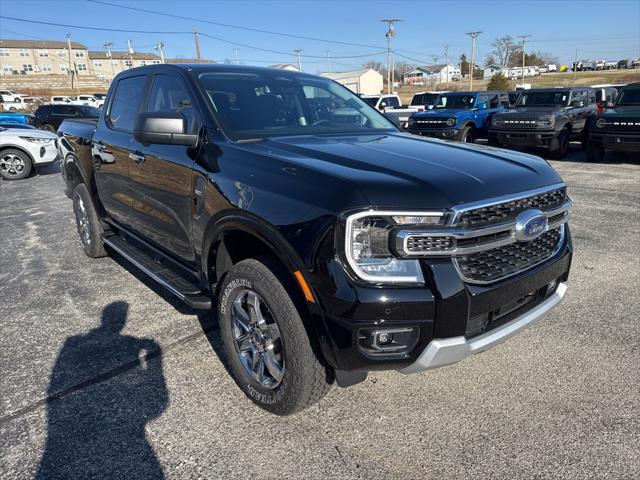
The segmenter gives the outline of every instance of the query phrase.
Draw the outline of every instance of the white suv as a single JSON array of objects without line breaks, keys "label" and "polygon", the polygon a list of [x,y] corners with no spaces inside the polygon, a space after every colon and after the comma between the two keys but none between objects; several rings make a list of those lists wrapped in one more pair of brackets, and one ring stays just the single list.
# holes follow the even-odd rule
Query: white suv
[{"label": "white suv", "polygon": [[20,102],[21,97],[25,96],[24,95],[14,91],[4,90],[6,91],[0,91],[0,97],[2,97],[4,103],[5,102]]},{"label": "white suv", "polygon": [[34,167],[49,165],[57,160],[57,137],[54,133],[33,129],[0,127],[0,176],[7,180],[18,180],[28,177]]}]

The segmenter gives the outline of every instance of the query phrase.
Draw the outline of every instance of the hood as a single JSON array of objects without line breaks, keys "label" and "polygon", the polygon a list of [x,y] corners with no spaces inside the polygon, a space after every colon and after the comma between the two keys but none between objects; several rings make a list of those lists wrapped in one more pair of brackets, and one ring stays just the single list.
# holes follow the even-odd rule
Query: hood
[{"label": "hood", "polygon": [[423,138],[398,132],[394,133],[358,135],[277,137],[242,146],[256,153],[277,157],[292,164],[297,168],[305,168],[344,180],[346,185],[359,189],[374,207],[413,209],[446,209],[458,204],[521,192],[558,183],[562,180],[549,164],[539,157],[486,146],[451,143]]},{"label": "hood", "polygon": [[54,133],[42,130],[34,129],[17,128],[13,128],[7,127],[7,129],[0,132],[5,136],[16,136],[39,138],[56,139],[57,135]]},{"label": "hood", "polygon": [[622,106],[611,108],[606,109],[601,115],[607,118],[615,118],[619,117],[632,118],[640,118],[640,106],[633,106]]},{"label": "hood", "polygon": [[495,114],[497,116],[508,116],[506,115],[530,118],[534,118],[547,117],[552,116],[564,111],[565,107],[519,107],[511,109],[502,111]]},{"label": "hood", "polygon": [[422,118],[445,117],[455,117],[462,112],[469,112],[472,110],[458,109],[445,109],[431,109],[425,110],[421,112],[417,112],[412,115],[415,118]]}]

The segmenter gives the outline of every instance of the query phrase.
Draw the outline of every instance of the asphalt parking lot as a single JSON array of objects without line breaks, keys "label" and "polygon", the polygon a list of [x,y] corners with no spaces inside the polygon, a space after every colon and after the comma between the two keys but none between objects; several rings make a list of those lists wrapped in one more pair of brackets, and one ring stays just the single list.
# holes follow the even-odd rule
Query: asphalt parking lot
[{"label": "asphalt parking lot", "polygon": [[637,478],[640,465],[640,253],[640,164],[629,156],[609,156],[605,164],[582,164],[583,153],[574,148],[567,160],[553,163],[567,182],[574,204],[572,227],[576,251],[568,293],[564,303],[533,328],[497,348],[451,367],[410,377],[390,372],[371,374],[366,382],[346,390],[334,388],[320,404],[293,417],[272,417],[248,401],[227,374],[218,356],[219,342],[215,319],[195,316],[120,257],[91,260],[82,253],[70,207],[55,165],[21,182],[0,182],[0,234],[3,248],[0,260],[0,475],[1,479],[58,478],[403,478]]}]

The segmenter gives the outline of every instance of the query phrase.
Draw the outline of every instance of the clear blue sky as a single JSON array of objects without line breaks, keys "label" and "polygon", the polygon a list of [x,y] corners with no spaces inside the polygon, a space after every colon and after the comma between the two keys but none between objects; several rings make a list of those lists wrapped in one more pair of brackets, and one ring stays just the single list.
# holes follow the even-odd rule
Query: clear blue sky
[{"label": "clear blue sky", "polygon": [[[195,57],[193,36],[188,33],[193,27],[218,39],[199,36],[202,56],[219,61],[235,58],[236,47],[241,62],[262,65],[277,63],[295,63],[294,48],[301,48],[303,68],[311,72],[326,70],[326,51],[330,50],[333,71],[357,68],[370,59],[385,60],[386,26],[378,20],[387,17],[401,18],[393,45],[398,52],[415,60],[401,59],[414,63],[432,63],[432,55],[438,55],[437,62],[444,62],[444,46],[448,45],[452,59],[470,51],[470,40],[464,32],[481,30],[477,45],[477,63],[481,63],[490,51],[492,40],[498,36],[530,34],[526,50],[540,50],[556,54],[563,63],[571,63],[577,47],[579,58],[619,60],[623,58],[640,57],[640,0],[524,1],[291,1],[211,1],[163,0],[137,1],[105,0],[106,2],[195,18],[191,20],[142,13],[83,0],[1,0],[0,15],[87,27],[184,33],[124,33],[31,24],[0,18],[0,38],[65,39],[66,33],[72,33],[72,39],[95,49],[101,49],[106,40],[113,42],[115,50],[124,50],[130,39],[137,51],[152,51],[155,43],[164,41],[166,57]],[[287,37],[211,24],[208,21],[298,35],[380,47],[345,45]],[[357,58],[336,58],[356,55],[371,55]],[[247,45],[243,46],[226,43],[220,39]],[[265,52],[251,46],[283,53]]]}]

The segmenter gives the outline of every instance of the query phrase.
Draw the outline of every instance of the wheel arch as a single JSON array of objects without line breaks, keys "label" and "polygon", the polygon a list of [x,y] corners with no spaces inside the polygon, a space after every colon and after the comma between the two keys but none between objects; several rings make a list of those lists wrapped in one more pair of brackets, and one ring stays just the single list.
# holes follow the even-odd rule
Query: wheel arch
[{"label": "wheel arch", "polygon": [[18,150],[27,155],[33,167],[34,165],[35,167],[35,161],[32,154],[26,149],[24,147],[14,144],[8,143],[10,144],[3,144],[0,148],[0,154],[6,150]]}]

